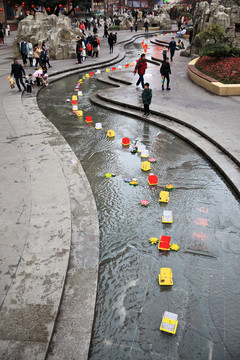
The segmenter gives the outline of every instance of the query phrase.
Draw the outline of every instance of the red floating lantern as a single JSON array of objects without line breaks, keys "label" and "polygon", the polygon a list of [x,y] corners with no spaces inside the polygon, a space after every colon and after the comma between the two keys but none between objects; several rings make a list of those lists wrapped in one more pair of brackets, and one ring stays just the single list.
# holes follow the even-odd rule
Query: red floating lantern
[{"label": "red floating lantern", "polygon": [[122,139],[122,144],[123,146],[127,146],[130,145],[130,139],[126,137]]},{"label": "red floating lantern", "polygon": [[57,5],[60,7],[58,8],[62,8],[62,5],[61,4]]},{"label": "red floating lantern", "polygon": [[157,185],[158,183],[158,179],[156,175],[152,174],[150,174],[148,178],[148,181],[149,185]]},{"label": "red floating lantern", "polygon": [[86,122],[88,123],[92,123],[92,117],[90,116],[86,116]]},{"label": "red floating lantern", "polygon": [[72,100],[72,105],[77,105],[77,100]]},{"label": "red floating lantern", "polygon": [[128,68],[129,66],[129,64],[125,64],[125,68]]},{"label": "red floating lantern", "polygon": [[92,76],[95,74],[92,72],[89,73],[91,77]]},{"label": "red floating lantern", "polygon": [[112,67],[112,71],[115,71],[116,69],[116,67]]},{"label": "red floating lantern", "polygon": [[170,243],[171,237],[167,236],[161,236],[158,247],[158,249],[163,251],[170,250]]}]

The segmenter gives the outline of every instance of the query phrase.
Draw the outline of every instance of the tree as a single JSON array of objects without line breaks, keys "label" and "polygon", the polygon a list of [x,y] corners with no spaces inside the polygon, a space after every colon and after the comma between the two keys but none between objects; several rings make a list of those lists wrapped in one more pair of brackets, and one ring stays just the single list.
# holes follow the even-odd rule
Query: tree
[{"label": "tree", "polygon": [[226,36],[226,34],[223,28],[217,24],[215,24],[209,26],[203,30],[198,34],[199,40],[202,42],[200,43],[204,43],[209,40],[214,40],[214,44],[222,42]]}]

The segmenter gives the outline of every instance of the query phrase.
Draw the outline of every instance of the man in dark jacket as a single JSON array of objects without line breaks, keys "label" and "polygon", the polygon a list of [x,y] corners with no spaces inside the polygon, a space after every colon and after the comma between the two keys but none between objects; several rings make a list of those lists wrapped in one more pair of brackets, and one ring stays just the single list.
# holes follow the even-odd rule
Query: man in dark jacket
[{"label": "man in dark jacket", "polygon": [[22,37],[19,45],[19,51],[22,57],[23,62],[24,66],[27,66],[27,42],[23,40],[23,39]]},{"label": "man in dark jacket", "polygon": [[169,42],[170,56],[172,62],[173,58],[176,48],[176,43],[174,39],[174,37],[172,37],[170,43]]},{"label": "man in dark jacket", "polygon": [[109,36],[108,37],[108,41],[110,49],[110,54],[113,53],[114,38],[114,36],[112,32],[111,32]]},{"label": "man in dark jacket", "polygon": [[82,62],[82,54],[83,46],[82,41],[80,38],[77,42],[76,46],[77,62],[79,64],[83,63]]},{"label": "man in dark jacket", "polygon": [[14,59],[14,63],[12,65],[11,74],[11,78],[13,74],[14,75],[17,86],[19,90],[19,92],[22,91],[19,82],[21,83],[25,91],[26,89],[26,87],[23,82],[23,77],[25,77],[25,71],[21,64],[18,64],[18,60],[16,59]]},{"label": "man in dark jacket", "polygon": [[150,113],[149,106],[151,104],[152,94],[152,89],[149,88],[149,83],[145,83],[144,85],[144,89],[142,93],[142,99],[144,106],[144,115],[149,116]]},{"label": "man in dark jacket", "polygon": [[142,54],[140,59],[138,61],[135,68],[134,73],[135,75],[138,70],[138,72],[139,78],[136,84],[137,87],[140,83],[140,81],[143,89],[144,87],[144,77],[145,71],[147,68],[147,63],[145,58],[145,54]]},{"label": "man in dark jacket", "polygon": [[171,70],[168,56],[166,59],[167,60],[164,60],[160,69],[160,72],[162,76],[162,90],[164,90],[164,84],[166,78],[167,80],[167,90],[172,90],[169,87],[170,80],[169,75],[170,73],[171,75]]}]

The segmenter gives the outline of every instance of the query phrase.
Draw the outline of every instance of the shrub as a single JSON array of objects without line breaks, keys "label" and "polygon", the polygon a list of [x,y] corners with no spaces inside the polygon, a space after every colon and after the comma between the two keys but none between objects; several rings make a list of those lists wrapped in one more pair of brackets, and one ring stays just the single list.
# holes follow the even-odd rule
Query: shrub
[{"label": "shrub", "polygon": [[236,48],[231,48],[226,45],[222,44],[206,44],[201,51],[201,57],[204,56],[214,57],[219,58],[223,57],[240,56],[240,49]]},{"label": "shrub", "polygon": [[118,25],[113,25],[115,26],[111,26],[110,25],[109,30],[113,30],[117,31],[121,29],[120,28]]},{"label": "shrub", "polygon": [[198,35],[199,38],[202,43],[206,42],[208,40],[214,40],[215,43],[223,41],[226,36],[226,34],[223,28],[217,24],[215,24],[210,26],[209,26],[200,32]]}]

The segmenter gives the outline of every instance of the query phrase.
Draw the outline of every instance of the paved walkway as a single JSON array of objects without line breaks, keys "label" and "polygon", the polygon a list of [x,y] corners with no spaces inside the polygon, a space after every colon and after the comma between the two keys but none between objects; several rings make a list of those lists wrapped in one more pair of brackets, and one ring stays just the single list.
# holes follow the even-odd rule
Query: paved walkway
[{"label": "paved walkway", "polygon": [[[70,162],[76,157],[58,132],[38,110],[35,97],[23,97],[15,90],[10,90],[6,78],[9,74],[10,64],[12,36],[6,45],[0,48],[0,99],[1,116],[0,114],[1,178],[0,229],[1,233],[0,252],[1,279],[0,288],[1,303],[0,318],[0,357],[4,359],[43,359],[46,354],[53,331],[65,282],[66,286],[62,304],[64,310],[69,309],[62,317],[62,323],[58,322],[50,357],[57,359],[66,359],[71,343],[71,357],[86,360],[88,351],[94,312],[98,265],[98,251],[92,252],[91,249],[98,249],[99,233],[96,207],[89,185],[80,165]],[[177,57],[172,66],[172,91],[161,93],[159,78],[145,76],[151,84],[154,94],[152,106],[172,116],[182,118],[200,128],[222,145],[239,161],[239,127],[237,115],[240,109],[239,98],[220,98],[207,92],[190,81],[186,74],[186,66],[188,59]],[[52,77],[60,72],[83,68],[118,59],[123,55],[123,47],[116,48],[111,56],[108,52],[107,40],[102,38],[100,33],[101,51],[99,59],[89,59],[81,65],[76,65],[74,60],[52,61],[53,68],[48,72]],[[130,103],[140,103],[140,92],[133,89],[128,94]],[[118,42],[129,39],[136,33],[119,32]],[[95,246],[86,248],[86,238]],[[77,262],[76,249],[80,250],[81,255]],[[75,298],[82,301],[73,301],[73,293]],[[82,312],[75,317],[81,307]],[[69,336],[65,337],[67,331]]]}]

